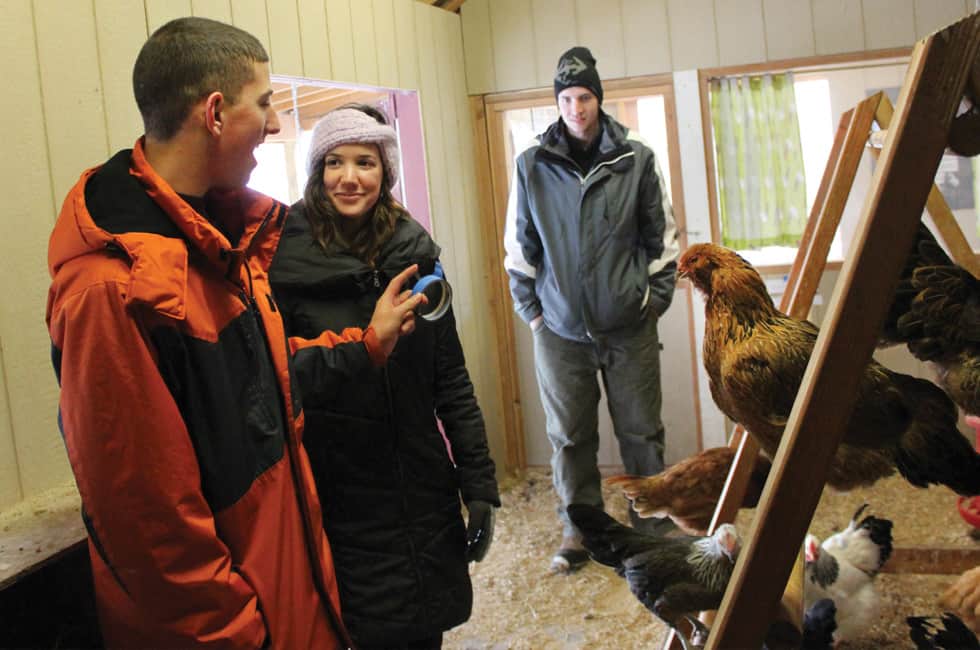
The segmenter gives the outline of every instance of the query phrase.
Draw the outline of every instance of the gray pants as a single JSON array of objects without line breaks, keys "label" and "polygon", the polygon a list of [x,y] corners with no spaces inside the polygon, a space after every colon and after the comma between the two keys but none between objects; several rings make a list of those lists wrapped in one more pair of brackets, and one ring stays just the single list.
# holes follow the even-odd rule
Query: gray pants
[{"label": "gray pants", "polygon": [[[603,507],[599,470],[597,466],[599,389],[597,373],[601,373],[613,425],[626,473],[652,476],[662,471],[665,433],[661,418],[660,350],[656,316],[651,314],[633,330],[585,343],[559,337],[542,324],[533,335],[537,378],[546,420],[546,431],[553,450],[551,461],[554,486],[562,504],[580,503]],[[562,507],[559,512],[567,536],[574,531]]]}]

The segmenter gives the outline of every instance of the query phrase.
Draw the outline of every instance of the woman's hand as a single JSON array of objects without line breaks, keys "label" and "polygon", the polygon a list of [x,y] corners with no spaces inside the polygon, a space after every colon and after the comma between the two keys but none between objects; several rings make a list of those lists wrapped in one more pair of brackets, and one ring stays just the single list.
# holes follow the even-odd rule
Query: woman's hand
[{"label": "woman's hand", "polygon": [[399,337],[411,333],[415,327],[414,309],[428,301],[423,294],[412,295],[411,290],[402,290],[406,280],[416,274],[419,265],[415,264],[408,267],[392,279],[376,304],[369,326],[374,329],[386,357],[390,355]]}]

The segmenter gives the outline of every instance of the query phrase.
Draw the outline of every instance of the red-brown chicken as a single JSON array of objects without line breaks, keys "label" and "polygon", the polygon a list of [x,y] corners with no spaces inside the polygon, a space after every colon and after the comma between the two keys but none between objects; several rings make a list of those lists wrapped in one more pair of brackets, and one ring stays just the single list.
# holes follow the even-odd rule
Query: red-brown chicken
[{"label": "red-brown chicken", "polygon": [[[648,477],[622,475],[610,477],[605,480],[606,484],[618,486],[632,503],[632,508],[641,518],[658,517],[668,517],[684,532],[691,535],[704,535],[708,529],[718,501],[727,479],[736,450],[728,446],[709,449],[683,460],[659,474]],[[743,502],[743,507],[756,507],[771,465],[768,459],[760,455],[756,461]]]},{"label": "red-brown chicken", "polygon": [[933,364],[940,383],[956,404],[969,414],[980,415],[980,281],[950,259],[926,226],[920,222],[916,240],[908,258],[883,328],[880,345],[905,344],[916,358]]},{"label": "red-brown chicken", "polygon": [[[687,249],[678,263],[678,275],[688,278],[705,297],[704,361],[714,401],[729,418],[742,424],[771,458],[776,452],[819,331],[810,321],[793,319],[777,310],[758,272],[734,251],[712,244],[698,244]],[[871,360],[864,373],[855,406],[829,472],[827,483],[840,491],[871,484],[897,470],[913,485],[945,484],[962,495],[980,494],[980,458],[956,427],[957,411],[947,395],[932,382],[894,372]]]}]

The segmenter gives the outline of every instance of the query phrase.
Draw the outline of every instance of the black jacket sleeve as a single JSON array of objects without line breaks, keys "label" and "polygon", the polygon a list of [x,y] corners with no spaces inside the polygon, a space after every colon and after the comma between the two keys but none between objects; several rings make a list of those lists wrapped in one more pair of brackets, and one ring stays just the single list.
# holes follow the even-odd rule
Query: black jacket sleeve
[{"label": "black jacket sleeve", "polygon": [[459,477],[463,501],[468,502],[475,499],[486,501],[497,506],[501,505],[495,474],[495,465],[489,454],[485,424],[467,370],[453,312],[451,308],[448,313],[437,322],[436,366],[434,391],[436,415],[441,420],[446,435],[449,441]]}]

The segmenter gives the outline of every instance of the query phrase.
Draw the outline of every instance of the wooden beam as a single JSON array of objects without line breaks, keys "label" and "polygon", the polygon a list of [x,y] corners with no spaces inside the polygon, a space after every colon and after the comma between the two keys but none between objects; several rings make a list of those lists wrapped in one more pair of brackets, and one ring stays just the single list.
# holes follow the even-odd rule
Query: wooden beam
[{"label": "wooden beam", "polygon": [[974,548],[942,548],[918,546],[895,547],[890,558],[881,569],[881,573],[902,574],[958,575],[980,565],[980,549]]},{"label": "wooden beam", "polygon": [[[878,93],[860,103],[856,108],[846,112],[841,117],[824,172],[781,301],[780,310],[796,318],[806,318],[824,270],[828,254],[859,165],[864,139],[871,126],[882,93]],[[738,449],[708,531],[714,531],[720,524],[733,522],[742,503],[760,448],[758,442],[737,425],[728,445]],[[802,622],[803,562],[798,553],[791,576],[784,590],[780,609],[773,616],[799,628]],[[678,650],[679,644],[672,632],[668,637],[664,650]]]},{"label": "wooden beam", "polygon": [[758,508],[756,526],[741,553],[706,649],[760,647],[821,494],[831,462],[851,414],[864,368],[869,362],[905,256],[910,247],[946,142],[946,137],[971,67],[980,49],[980,14],[974,14],[916,44],[895,118],[858,225],[852,253],[845,262],[824,326],[817,340]]},{"label": "wooden beam", "polygon": [[76,493],[47,503],[44,509],[39,508],[13,520],[0,520],[4,524],[0,529],[0,591],[37,570],[85,544],[87,539],[87,533],[80,512],[80,500]]},{"label": "wooden beam", "polygon": [[[938,187],[933,183],[926,202],[926,209],[938,231],[941,239],[948,249],[954,262],[968,271],[975,277],[980,278],[980,262],[962,231],[952,211]],[[880,153],[880,147],[877,143],[882,142],[888,131],[894,111],[892,104],[888,97],[884,95],[876,113],[875,119],[882,128],[874,134],[871,151],[876,160]]]}]

